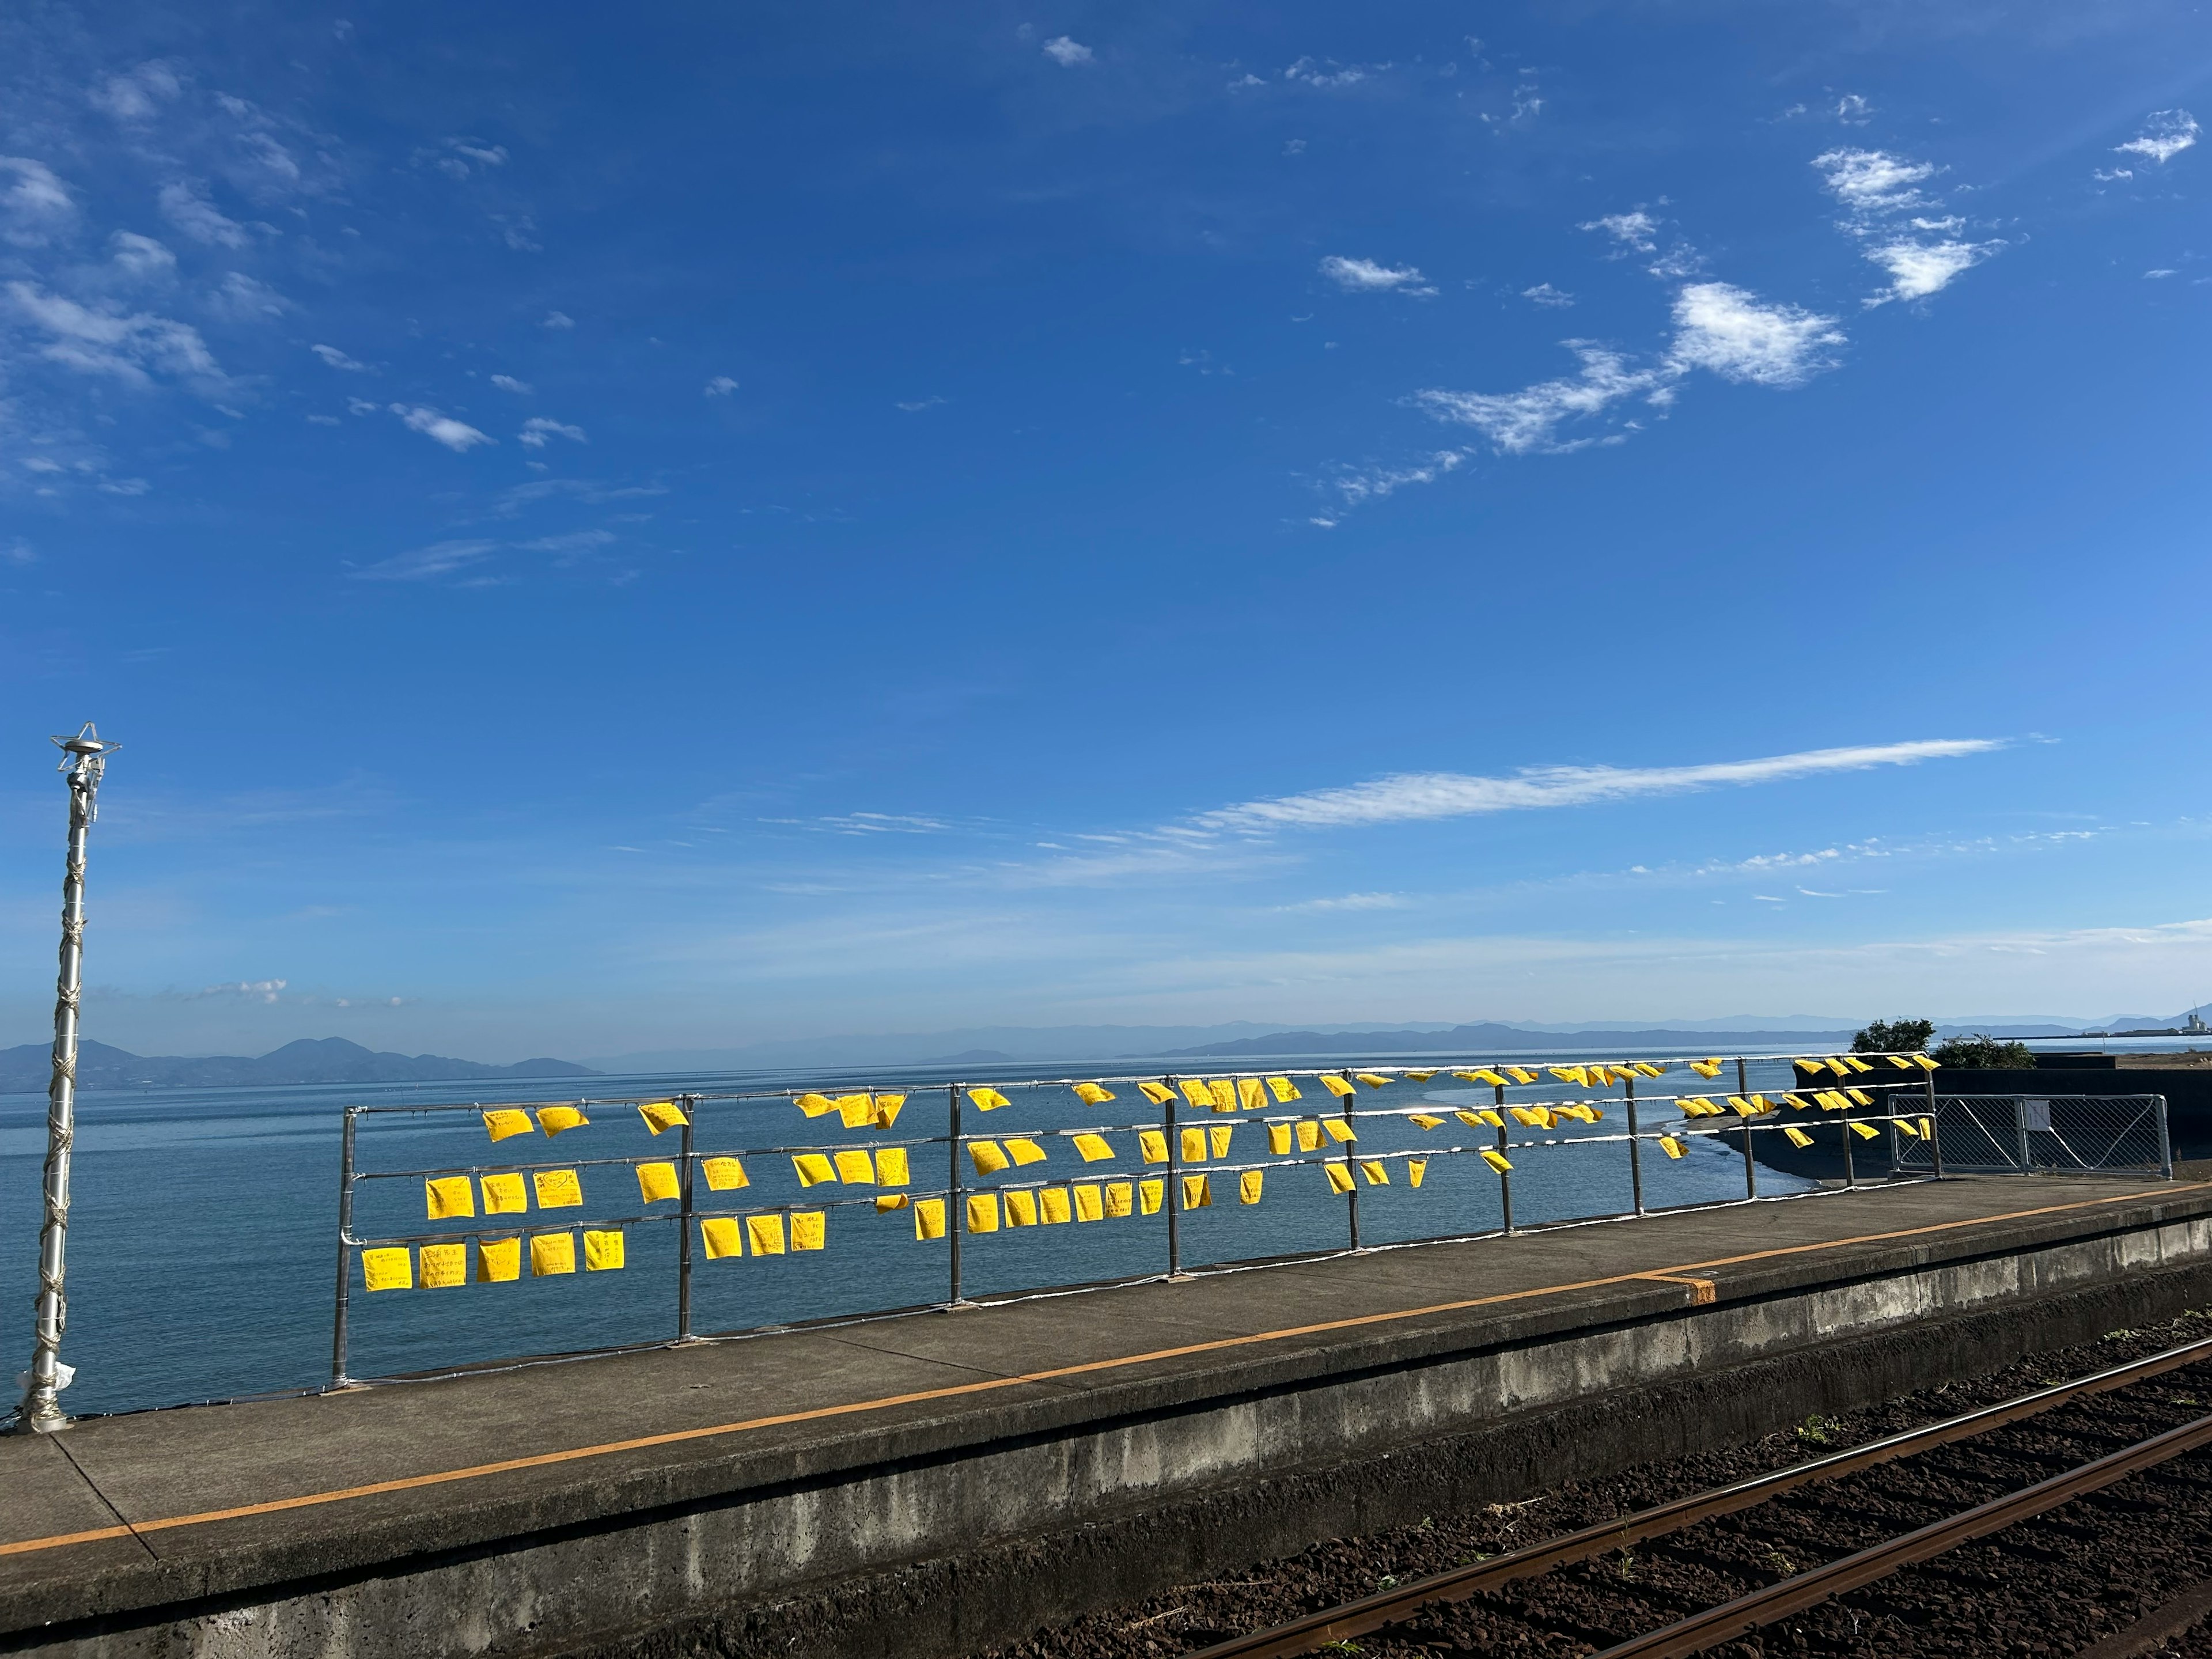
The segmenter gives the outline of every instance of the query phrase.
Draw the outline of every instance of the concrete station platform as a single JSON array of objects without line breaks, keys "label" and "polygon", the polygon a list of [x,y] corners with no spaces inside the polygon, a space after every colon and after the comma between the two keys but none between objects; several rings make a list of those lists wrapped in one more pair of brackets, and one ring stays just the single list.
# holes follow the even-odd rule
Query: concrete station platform
[{"label": "concrete station platform", "polygon": [[969,1654],[1045,1623],[1350,1532],[1528,1492],[1646,1460],[1723,1445],[2212,1300],[2212,1178],[1983,1178],[1886,1187],[1356,1255],[307,1398],[89,1419],[54,1436],[0,1438],[0,1650],[140,1658],[699,1654]]}]

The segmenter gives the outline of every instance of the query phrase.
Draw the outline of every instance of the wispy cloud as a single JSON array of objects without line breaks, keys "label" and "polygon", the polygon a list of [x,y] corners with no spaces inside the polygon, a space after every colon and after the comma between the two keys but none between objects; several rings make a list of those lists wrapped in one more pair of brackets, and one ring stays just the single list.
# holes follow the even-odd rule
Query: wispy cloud
[{"label": "wispy cloud", "polygon": [[1667,364],[1677,372],[1700,368],[1730,380],[1780,387],[1795,386],[1835,364],[1831,349],[1845,343],[1833,319],[1789,304],[1763,304],[1747,291],[1722,282],[1687,284],[1677,295],[1673,313],[1677,330]]},{"label": "wispy cloud", "polygon": [[204,244],[234,248],[244,248],[251,240],[245,227],[213,207],[198,185],[179,180],[161,187],[157,200],[163,216],[180,233]]},{"label": "wispy cloud", "polygon": [[332,368],[350,372],[368,373],[368,365],[357,361],[341,349],[326,344],[313,344],[308,349]]},{"label": "wispy cloud", "polygon": [[1321,88],[1343,88],[1356,85],[1392,67],[1389,64],[1340,65],[1334,59],[1324,63],[1310,56],[1301,58],[1283,70],[1283,79]]},{"label": "wispy cloud", "polygon": [[734,378],[726,375],[718,375],[709,380],[704,386],[704,395],[712,398],[726,397],[732,394],[738,389],[739,382]]},{"label": "wispy cloud", "polygon": [[498,388],[517,395],[528,395],[535,390],[531,384],[512,376],[502,374],[495,374],[489,377],[490,384]]},{"label": "wispy cloud", "polygon": [[1421,297],[1433,296],[1438,292],[1416,267],[1393,268],[1370,259],[1332,255],[1319,261],[1319,272],[1347,292],[1396,292]]},{"label": "wispy cloud", "polygon": [[60,179],[44,163],[28,157],[0,156],[0,240],[21,247],[44,246],[74,228],[76,206]]},{"label": "wispy cloud", "polygon": [[382,581],[425,581],[435,580],[481,562],[502,545],[499,541],[484,539],[458,539],[445,541],[396,556],[348,573],[352,580]]},{"label": "wispy cloud", "polygon": [[395,403],[389,405],[390,411],[399,416],[409,429],[418,432],[456,453],[465,453],[475,446],[495,444],[496,441],[465,422],[428,407],[407,405]]},{"label": "wispy cloud", "polygon": [[1367,892],[1316,898],[1274,908],[1282,913],[1352,912],[1405,909],[1412,902],[1405,895],[1390,892]]},{"label": "wispy cloud", "polygon": [[2118,153],[2140,155],[2162,167],[2176,155],[2197,144],[2202,131],[2197,120],[2185,110],[2178,109],[2154,112],[2146,118],[2144,133],[2114,148]]},{"label": "wispy cloud", "polygon": [[586,434],[580,427],[566,424],[543,417],[532,417],[525,422],[519,441],[526,447],[542,449],[553,436],[562,437],[579,443],[587,442]]},{"label": "wispy cloud", "polygon": [[1522,290],[1522,296],[1541,307],[1563,308],[1571,307],[1575,302],[1574,295],[1547,283],[1543,283]]},{"label": "wispy cloud", "polygon": [[220,380],[220,369],[198,332],[187,324],[149,313],[94,309],[26,282],[12,282],[5,290],[17,312],[48,336],[40,356],[79,373],[111,377],[137,387],[148,386],[156,373],[210,383]]},{"label": "wispy cloud", "polygon": [[572,330],[576,326],[574,319],[566,313],[557,310],[549,312],[539,325],[549,330],[561,331]]},{"label": "wispy cloud", "polygon": [[1581,223],[1578,228],[1585,231],[1601,232],[1612,237],[1620,246],[1621,257],[1629,252],[1655,252],[1658,221],[1641,209],[1627,212],[1607,216]]},{"label": "wispy cloud", "polygon": [[1578,375],[1540,382],[1509,393],[1485,393],[1428,389],[1414,393],[1413,403],[1437,418],[1475,427],[1502,453],[1516,454],[1580,447],[1589,440],[1562,443],[1558,432],[1563,423],[1600,413],[1624,399],[1654,389],[1656,384],[1652,370],[1634,368],[1623,353],[1585,341],[1571,340],[1562,343],[1582,361]]},{"label": "wispy cloud", "polygon": [[1445,773],[1397,774],[1367,783],[1237,805],[1200,814],[1189,822],[1203,831],[1261,835],[1281,830],[1348,827],[1439,819],[1512,811],[1560,808],[1762,783],[1985,753],[2008,746],[2002,739],[1944,739],[1828,749],[1743,761],[1667,768],[1565,767],[1531,768],[1504,778]]},{"label": "wispy cloud", "polygon": [[1862,302],[1869,307],[1925,298],[1943,289],[1960,275],[2003,249],[2003,241],[1969,242],[1954,234],[1965,222],[1956,216],[1927,217],[1929,212],[1941,210],[1937,200],[1922,190],[1940,171],[1934,164],[1874,149],[1837,147],[1814,158],[1812,165],[1821,173],[1824,185],[1847,211],[1840,228],[1867,244],[1863,256],[1891,274],[1890,286]]},{"label": "wispy cloud", "polygon": [[1063,68],[1070,68],[1093,62],[1095,55],[1091,48],[1081,44],[1065,34],[1046,41],[1042,47],[1042,53]]}]

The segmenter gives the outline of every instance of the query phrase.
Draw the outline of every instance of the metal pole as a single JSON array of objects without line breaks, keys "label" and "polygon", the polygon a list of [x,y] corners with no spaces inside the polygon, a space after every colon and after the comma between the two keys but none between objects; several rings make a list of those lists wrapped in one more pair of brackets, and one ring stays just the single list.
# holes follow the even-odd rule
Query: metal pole
[{"label": "metal pole", "polygon": [[963,1300],[962,1277],[962,1238],[965,1230],[964,1196],[961,1159],[963,1148],[961,1143],[961,1085],[957,1083],[948,1085],[948,1132],[949,1161],[947,1236],[950,1244],[950,1286],[949,1306],[959,1306]]},{"label": "metal pole", "polygon": [[1163,1078],[1163,1086],[1169,1091],[1169,1097],[1163,1105],[1165,1144],[1168,1158],[1163,1207],[1168,1218],[1169,1278],[1180,1277],[1179,1219],[1177,1211],[1180,1162],[1176,1116],[1175,1078]]},{"label": "metal pole", "polygon": [[349,1237],[352,1215],[357,1108],[348,1106],[344,1111],[342,1132],[342,1157],[331,1370],[331,1387],[345,1387],[351,1380],[347,1374],[350,1250]]},{"label": "metal pole", "polygon": [[691,1291],[693,1255],[693,1231],[694,1133],[691,1121],[698,1096],[687,1094],[680,1097],[684,1109],[680,1154],[682,1162],[679,1186],[679,1246],[678,1254],[678,1342],[685,1344],[692,1340]]},{"label": "metal pole", "polygon": [[[1346,1174],[1354,1182],[1346,1190],[1348,1211],[1350,1248],[1357,1252],[1361,1247],[1358,1198],[1354,1166],[1356,1142],[1347,1140],[1345,1144],[1344,1159]],[[1340,1099],[1340,1109],[1347,1129],[1353,1129],[1352,1103],[1354,1096],[1347,1093]],[[1357,1088],[1356,1081],[1349,1072],[1339,1073],[1346,1084]]]},{"label": "metal pole", "polygon": [[2158,1129],[2160,1167],[2162,1178],[2173,1180],[2173,1169],[2166,1097],[2160,1095],[2153,1097]]},{"label": "metal pole", "polygon": [[[1755,1164],[1753,1159],[1752,1119],[1747,1117],[1742,1120],[1743,1142],[1743,1155],[1747,1199],[1756,1199],[1758,1193]],[[1747,1072],[1746,1059],[1739,1055],[1736,1060],[1738,1076],[1738,1096],[1748,1102]]]},{"label": "metal pole", "polygon": [[[1500,1170],[1498,1174],[1504,1233],[1510,1237],[1515,1231],[1510,1188],[1510,1176],[1507,1171]],[[1508,1143],[1507,1132],[1501,1122],[1496,1132],[1497,1149],[1502,1159],[1505,1155]],[[1505,1103],[1505,1086],[1501,1084],[1494,1086],[1494,1102],[1502,1121]]]},{"label": "metal pole", "polygon": [[2013,1103],[2014,1110],[2016,1149],[2019,1170],[2024,1176],[2031,1171],[2031,1151],[2028,1130],[2027,1127],[2026,1097],[2014,1097]]},{"label": "metal pole", "polygon": [[1844,1162],[1847,1188],[1856,1188],[1855,1149],[1856,1134],[1851,1127],[1853,1104],[1846,1094],[1843,1098],[1841,1127],[1844,1148]]},{"label": "metal pole", "polygon": [[67,1425],[56,1397],[70,1379],[58,1357],[66,1320],[64,1273],[82,969],[86,854],[89,827],[96,819],[96,796],[107,757],[121,745],[100,739],[94,724],[88,721],[76,737],[51,739],[65,752],[58,769],[67,778],[70,803],[48,1114],[49,1146],[43,1169],[44,1214],[40,1239],[40,1288],[36,1301],[36,1346],[26,1395],[17,1413],[16,1431],[52,1431]]},{"label": "metal pole", "polygon": [[1937,1120],[1937,1103],[1933,1084],[1933,1073],[1923,1071],[1923,1076],[1928,1115],[1927,1119],[1928,1136],[1934,1176],[1939,1181],[1944,1177],[1940,1137],[1940,1125]]},{"label": "metal pole", "polygon": [[1640,1217],[1645,1212],[1638,1133],[1638,1121],[1634,1079],[1632,1075],[1625,1084],[1633,1206],[1634,1213]]}]

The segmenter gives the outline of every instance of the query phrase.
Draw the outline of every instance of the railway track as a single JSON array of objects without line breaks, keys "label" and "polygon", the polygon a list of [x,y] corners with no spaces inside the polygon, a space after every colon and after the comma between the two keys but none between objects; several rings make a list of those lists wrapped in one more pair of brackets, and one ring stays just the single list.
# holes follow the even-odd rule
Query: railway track
[{"label": "railway track", "polygon": [[[2185,1395],[2130,1402],[2153,1431],[2129,1433],[2112,1446],[2112,1414],[2083,1412],[2088,1401],[2135,1389],[2193,1365],[2212,1365],[2212,1339],[2203,1339],[1823,1457],[1666,1503],[1203,1648],[1189,1659],[1277,1659],[1382,1632],[1390,1649],[1450,1653],[1578,1651],[1600,1659],[1660,1659],[1707,1651],[1802,1613],[2212,1445],[2212,1414],[2191,1414],[2202,1401]],[[2154,1613],[2130,1638],[2096,1644],[2099,1659],[2158,1650],[2153,1638],[2184,1630],[2194,1619],[2165,1631]],[[1948,1449],[1948,1468],[1881,1486],[1879,1473]],[[1675,1572],[1635,1574],[1635,1550],[1651,1544],[1672,1553]],[[2212,1586],[2197,1584],[2160,1609],[2168,1626],[2202,1600],[2212,1611]],[[1716,1601],[1709,1590],[1748,1578],[1766,1580]],[[1698,1579],[1708,1585],[1707,1605],[1682,1605]],[[1834,1551],[1822,1565],[1798,1570],[1800,1554]],[[1816,1639],[1807,1650],[1838,1650]]]}]

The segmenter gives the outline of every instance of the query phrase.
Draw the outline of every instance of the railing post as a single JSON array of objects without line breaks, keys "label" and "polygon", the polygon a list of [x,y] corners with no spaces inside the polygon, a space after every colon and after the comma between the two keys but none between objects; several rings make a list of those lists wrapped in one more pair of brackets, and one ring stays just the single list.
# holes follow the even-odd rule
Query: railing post
[{"label": "railing post", "polygon": [[1168,1091],[1168,1097],[1163,1103],[1164,1137],[1167,1157],[1167,1173],[1164,1185],[1163,1209],[1167,1217],[1169,1276],[1171,1279],[1181,1276],[1178,1202],[1180,1164],[1176,1121],[1176,1079],[1170,1077],[1162,1079],[1163,1085]]},{"label": "railing post", "polygon": [[2017,1163],[2020,1173],[2024,1176],[2031,1171],[2031,1152],[2028,1130],[2027,1127],[2026,1097],[2015,1096],[2012,1101],[2014,1120]]},{"label": "railing post", "polygon": [[678,1252],[678,1342],[684,1343],[692,1340],[691,1286],[693,1256],[693,1231],[694,1133],[692,1121],[698,1097],[688,1094],[680,1097],[684,1110],[680,1151],[682,1164],[679,1180],[679,1244]]},{"label": "railing post", "polygon": [[950,1243],[950,1284],[949,1307],[957,1307],[963,1301],[962,1269],[962,1239],[965,1228],[961,1111],[962,1086],[957,1083],[948,1085],[948,1133],[949,1162],[947,1237]]},{"label": "railing post", "polygon": [[[1356,1140],[1347,1140],[1344,1146],[1344,1159],[1346,1174],[1352,1182],[1346,1191],[1348,1212],[1350,1248],[1356,1252],[1361,1248],[1361,1242],[1356,1163]],[[1346,1094],[1340,1100],[1340,1109],[1347,1130],[1356,1131],[1352,1107],[1355,1094]],[[1358,1085],[1349,1070],[1339,1074],[1355,1091]]]},{"label": "railing post", "polygon": [[[1511,1237],[1515,1231],[1510,1188],[1510,1176],[1507,1170],[1498,1171],[1499,1180],[1503,1231],[1507,1237]],[[1497,1149],[1501,1158],[1505,1157],[1508,1143],[1508,1134],[1503,1122],[1506,1091],[1504,1084],[1494,1085],[1494,1104],[1502,1121],[1496,1131]]]},{"label": "railing post", "polygon": [[1943,1170],[1937,1103],[1933,1083],[1933,1073],[1923,1070],[1923,1078],[1927,1111],[1928,1136],[1934,1176],[1939,1181],[1943,1178]]},{"label": "railing post", "polygon": [[2173,1180],[2173,1170],[2166,1097],[2162,1094],[2152,1097],[2158,1127],[2159,1149],[2162,1179]]},{"label": "railing post", "polygon": [[1633,1211],[1639,1217],[1645,1213],[1638,1132],[1638,1119],[1634,1077],[1631,1075],[1625,1082],[1626,1120],[1628,1127]]},{"label": "railing post", "polygon": [[1846,1188],[1856,1188],[1855,1143],[1856,1137],[1851,1126],[1854,1106],[1846,1094],[1841,1111],[1840,1128],[1842,1135]]},{"label": "railing post", "polygon": [[[1752,1119],[1747,1115],[1741,1121],[1743,1138],[1743,1158],[1747,1199],[1756,1200],[1758,1194],[1756,1170],[1753,1155]],[[1747,1069],[1746,1058],[1740,1056],[1735,1060],[1738,1076],[1738,1096],[1748,1103]]]},{"label": "railing post", "polygon": [[331,1384],[333,1389],[345,1387],[350,1381],[347,1372],[348,1357],[350,1249],[349,1240],[352,1214],[356,1143],[356,1108],[349,1105],[344,1111],[342,1131],[341,1170]]}]

